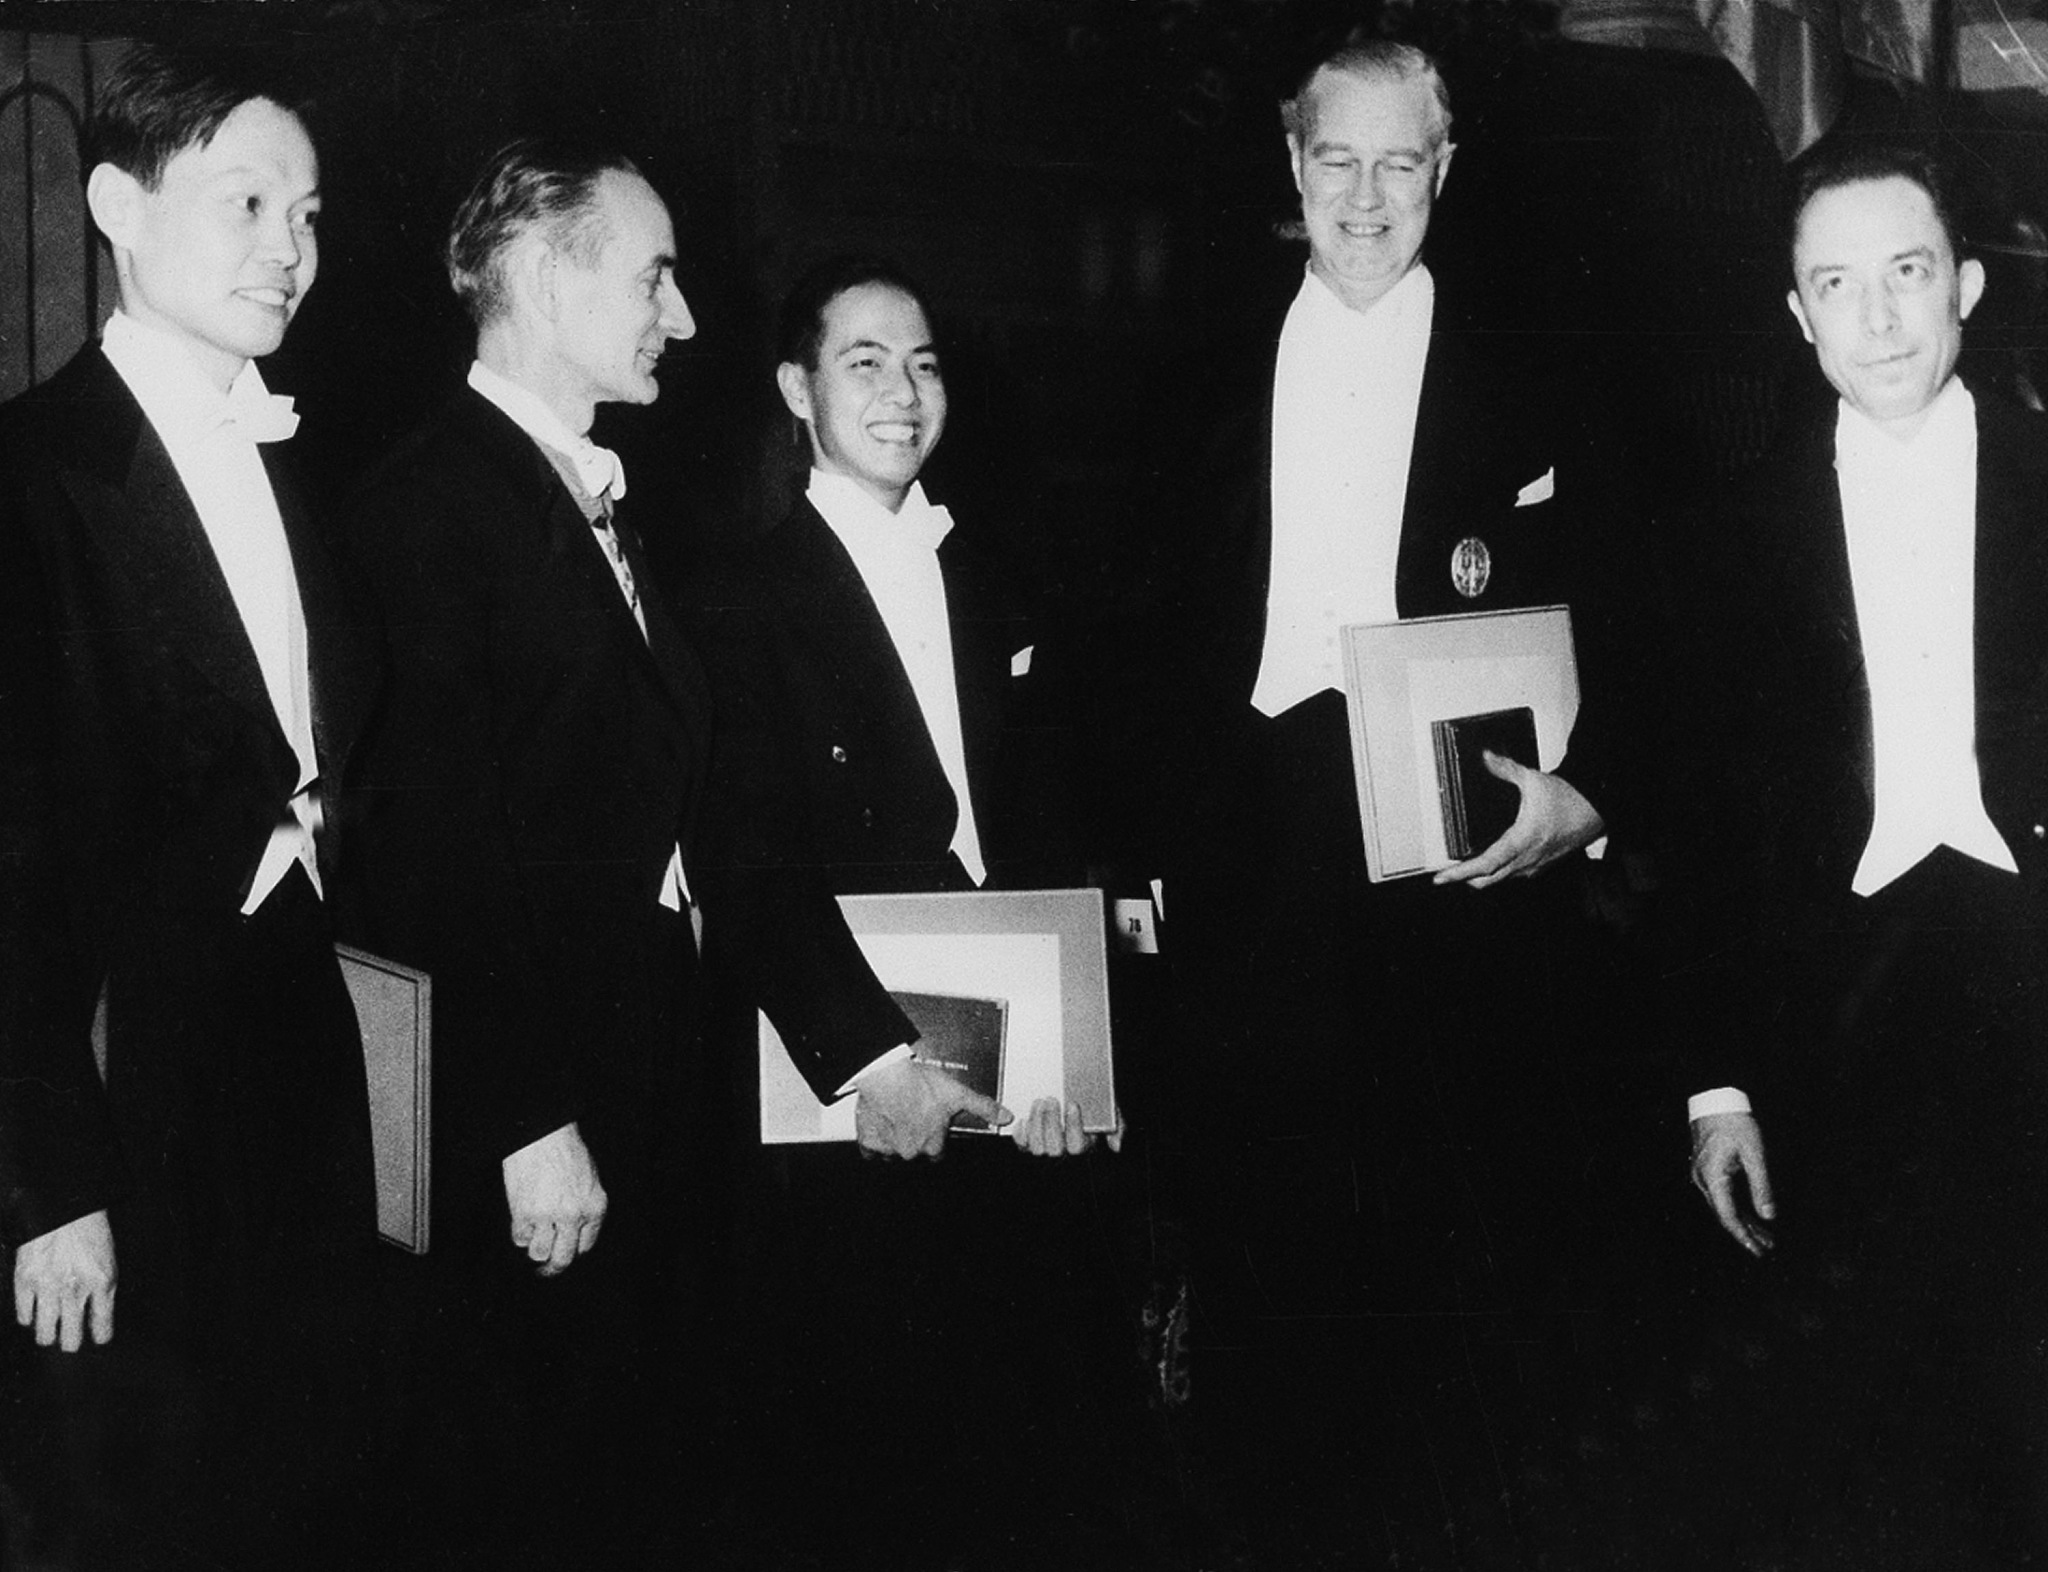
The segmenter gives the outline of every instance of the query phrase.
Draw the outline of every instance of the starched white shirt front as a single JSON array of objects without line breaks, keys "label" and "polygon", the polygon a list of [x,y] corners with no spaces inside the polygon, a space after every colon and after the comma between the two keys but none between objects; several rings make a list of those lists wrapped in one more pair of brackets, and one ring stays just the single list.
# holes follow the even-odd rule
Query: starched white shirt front
[{"label": "starched white shirt front", "polygon": [[[1872,708],[1875,790],[1873,825],[1850,886],[1861,897],[1876,893],[1943,845],[2010,873],[2017,864],[1984,809],[1975,748],[1974,606],[1977,439],[1974,399],[1960,381],[1950,381],[1913,437],[1903,442],[1842,402],[1836,423],[1836,467],[1858,626]],[[1741,1089],[1725,1086],[1691,1096],[1688,1118],[1752,1111]]]},{"label": "starched white shirt front", "polygon": [[615,501],[627,494],[623,464],[613,451],[593,443],[586,433],[575,433],[539,395],[501,375],[479,361],[473,361],[467,376],[467,385],[501,410],[533,440],[568,460],[584,492],[592,498]]},{"label": "starched white shirt front", "polygon": [[2003,871],[2018,872],[2012,853],[1985,812],[1975,748],[1974,616],[1977,437],[1974,400],[1961,381],[1950,381],[1912,437],[1901,441],[1845,403],[1840,406],[1836,431],[1836,460],[1859,631],[1871,696],[1876,790],[1872,829],[1851,886],[1866,897],[1897,879],[1942,844]]},{"label": "starched white shirt front", "polygon": [[247,363],[226,393],[215,386],[182,343],[116,310],[105,329],[101,347],[163,443],[208,538],[254,652],[271,705],[300,766],[295,792],[265,848],[241,911],[253,914],[298,861],[317,892],[321,890],[315,839],[323,820],[313,787],[319,771],[313,738],[307,632],[290,547],[257,442],[288,436],[296,424],[287,401],[268,394],[255,362]]},{"label": "starched white shirt front", "polygon": [[1346,624],[1396,621],[1395,585],[1403,514],[1421,384],[1433,317],[1433,282],[1426,267],[1416,266],[1363,314],[1348,307],[1312,272],[1308,272],[1283,325],[1276,361],[1271,436],[1272,549],[1263,652],[1251,703],[1272,717],[1326,689],[1343,690],[1344,677],[1339,631]]},{"label": "starched white shirt front", "polygon": [[978,887],[987,877],[967,778],[945,586],[935,550],[953,525],[947,510],[929,503],[920,484],[914,482],[900,509],[893,515],[851,478],[813,469],[806,496],[853,559],[909,679],[928,732],[959,808],[950,848]]}]

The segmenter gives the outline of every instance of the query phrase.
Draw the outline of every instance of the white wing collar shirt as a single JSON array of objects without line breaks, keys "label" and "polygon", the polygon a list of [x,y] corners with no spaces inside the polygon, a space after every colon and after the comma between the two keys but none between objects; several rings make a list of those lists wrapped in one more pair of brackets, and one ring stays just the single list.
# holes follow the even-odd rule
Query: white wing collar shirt
[{"label": "white wing collar shirt", "polygon": [[[627,491],[622,462],[614,452],[571,430],[542,398],[475,361],[467,374],[467,385],[512,420],[539,448],[565,484],[592,529],[595,540],[644,638],[648,628],[638,590],[611,519],[612,506]],[[679,845],[674,848],[658,896],[661,905],[674,912],[692,903]]]},{"label": "white wing collar shirt", "polygon": [[1856,894],[1871,896],[1943,844],[1997,869],[2017,873],[2015,858],[1984,810],[1975,746],[1974,602],[1977,432],[1974,400],[1960,381],[1951,381],[1912,438],[1901,442],[1845,403],[1839,409],[1836,433],[1836,460],[1858,624],[1871,696],[1876,784],[1873,828],[1851,885]]},{"label": "white wing collar shirt", "polygon": [[[1960,381],[1950,381],[1914,437],[1902,442],[1842,402],[1836,424],[1836,465],[1858,628],[1871,700],[1876,782],[1873,825],[1850,886],[1860,897],[1874,895],[1943,844],[1990,866],[2017,873],[2016,861],[1984,809],[1975,750],[1974,592],[1977,437],[1974,400]],[[1737,1088],[1720,1088],[1690,1097],[1687,1116],[1750,1111],[1749,1098]]]},{"label": "white wing collar shirt", "polygon": [[572,432],[543,398],[475,361],[466,376],[469,387],[493,404],[547,452],[568,462],[582,491],[592,499],[609,502],[624,497],[626,488],[623,466],[615,453],[592,442],[587,435]]},{"label": "white wing collar shirt", "polygon": [[935,551],[953,525],[947,510],[929,503],[920,484],[914,482],[899,511],[892,515],[852,479],[813,469],[806,496],[849,553],[883,621],[909,679],[927,729],[959,807],[950,848],[978,887],[987,877],[967,780],[945,588]]},{"label": "white wing collar shirt", "polygon": [[1416,266],[1363,314],[1347,307],[1309,271],[1283,325],[1276,362],[1272,419],[1272,556],[1262,661],[1251,703],[1273,717],[1325,689],[1343,689],[1339,631],[1345,624],[1396,620],[1395,584],[1403,512],[1422,377],[1433,317],[1433,280],[1425,267]]},{"label": "white wing collar shirt", "polygon": [[648,630],[638,591],[612,521],[613,506],[627,492],[623,464],[613,451],[595,444],[585,435],[574,433],[539,396],[474,361],[468,376],[468,386],[495,405],[533,440],[562,480],[592,529],[609,567],[644,637]]},{"label": "white wing collar shirt", "polygon": [[257,444],[289,438],[298,424],[289,399],[269,394],[254,361],[247,363],[226,393],[216,388],[182,344],[116,310],[105,328],[101,348],[163,443],[207,535],[255,654],[274,713],[300,764],[297,787],[257,866],[242,913],[254,913],[297,861],[320,892],[315,839],[321,825],[305,622],[288,539]]}]

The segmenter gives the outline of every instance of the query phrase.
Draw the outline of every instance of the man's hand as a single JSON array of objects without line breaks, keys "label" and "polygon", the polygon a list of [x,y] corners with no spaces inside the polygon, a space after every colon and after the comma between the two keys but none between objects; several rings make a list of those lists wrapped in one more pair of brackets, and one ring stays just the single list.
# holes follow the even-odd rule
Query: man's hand
[{"label": "man's hand", "polygon": [[[1011,1129],[1010,1135],[1020,1148],[1036,1156],[1078,1155],[1092,1149],[1096,1137],[1082,1128],[1082,1112],[1076,1103],[1066,1103],[1063,1122],[1060,1101],[1050,1097],[1037,1099],[1025,1117]],[[1112,1153],[1121,1151],[1123,1128],[1120,1122],[1118,1128],[1108,1133],[1107,1142]]]},{"label": "man's hand", "polygon": [[108,1214],[101,1209],[21,1244],[14,1257],[14,1287],[17,1322],[24,1327],[33,1326],[38,1346],[58,1345],[66,1353],[80,1350],[89,1326],[92,1342],[105,1345],[113,1337],[116,1276],[114,1248]]},{"label": "man's hand", "polygon": [[995,1128],[1011,1123],[1013,1116],[992,1099],[973,1091],[948,1074],[913,1058],[899,1060],[869,1071],[858,1081],[855,1117],[859,1148],[865,1153],[903,1158],[942,1156],[951,1118],[962,1112],[978,1115]]},{"label": "man's hand", "polygon": [[514,1245],[524,1249],[546,1278],[566,1270],[578,1256],[594,1248],[609,1202],[576,1124],[572,1122],[504,1158],[502,1165]]},{"label": "man's hand", "polygon": [[[1759,1258],[1775,1246],[1772,1234],[1764,1224],[1776,1218],[1760,1126],[1751,1112],[1711,1113],[1691,1121],[1693,1148],[1691,1165],[1693,1182],[1710,1203],[1723,1229],[1748,1253]],[[1744,1216],[1735,1182],[1738,1173],[1746,1184],[1754,1217]]]},{"label": "man's hand", "polygon": [[1501,837],[1477,856],[1444,868],[1435,875],[1435,884],[1466,883],[1479,890],[1506,878],[1532,876],[1560,858],[1585,847],[1604,831],[1604,821],[1593,805],[1568,782],[1487,750],[1482,757],[1490,773],[1519,787],[1521,798],[1516,820]]}]

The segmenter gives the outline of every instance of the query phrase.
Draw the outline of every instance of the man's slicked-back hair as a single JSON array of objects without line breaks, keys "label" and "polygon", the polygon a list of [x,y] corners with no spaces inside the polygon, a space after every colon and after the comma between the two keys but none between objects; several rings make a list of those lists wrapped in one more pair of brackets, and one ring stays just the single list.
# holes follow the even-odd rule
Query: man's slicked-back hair
[{"label": "man's slicked-back hair", "polygon": [[870,255],[841,254],[829,258],[808,270],[787,293],[781,311],[776,343],[778,364],[797,364],[812,372],[818,369],[822,350],[826,314],[832,302],[847,291],[867,285],[882,285],[899,291],[916,303],[930,324],[933,315],[923,289],[904,270],[886,259]]},{"label": "man's slicked-back hair", "polygon": [[1900,178],[1920,187],[1927,195],[1950,246],[1953,259],[1959,262],[1969,254],[1966,235],[1958,215],[1955,177],[1941,158],[1926,146],[1897,137],[1823,139],[1792,165],[1784,231],[1788,266],[1793,266],[1800,225],[1808,207],[1822,194],[1839,188]]},{"label": "man's slicked-back hair", "polygon": [[607,171],[639,176],[640,171],[630,158],[607,144],[570,137],[525,137],[503,146],[488,160],[452,218],[444,255],[450,284],[478,328],[502,316],[510,307],[504,268],[509,251],[527,232],[539,228],[548,247],[585,266],[594,265],[610,236],[597,208],[597,187]]},{"label": "man's slicked-back hair", "polygon": [[1436,149],[1450,142],[1452,115],[1448,89],[1432,55],[1413,45],[1375,37],[1353,38],[1317,59],[1300,77],[1293,93],[1279,104],[1284,129],[1305,147],[1311,139],[1314,119],[1314,82],[1324,70],[1372,80],[1402,82],[1419,81],[1429,88],[1437,110]]},{"label": "man's slicked-back hair", "polygon": [[149,190],[157,189],[170,159],[189,148],[206,146],[241,104],[264,99],[303,118],[305,95],[274,55],[234,46],[201,47],[141,42],[132,46],[109,75],[98,95],[86,134],[82,166],[87,172],[103,162],[123,171]]}]

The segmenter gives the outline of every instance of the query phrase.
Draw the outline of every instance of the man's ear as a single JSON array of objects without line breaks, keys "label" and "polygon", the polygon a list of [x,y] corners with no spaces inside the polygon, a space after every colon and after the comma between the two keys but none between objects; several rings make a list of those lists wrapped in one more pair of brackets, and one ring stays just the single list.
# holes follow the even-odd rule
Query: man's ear
[{"label": "man's ear", "polygon": [[1437,154],[1432,199],[1440,197],[1456,145],[1446,142]]},{"label": "man's ear", "polygon": [[1959,297],[1959,320],[1968,318],[1981,297],[1986,286],[1986,276],[1981,261],[1973,257],[1961,262],[1958,269]]},{"label": "man's ear", "polygon": [[95,225],[116,251],[133,250],[147,192],[131,174],[103,161],[92,169],[86,184],[87,207]]},{"label": "man's ear", "polygon": [[1298,194],[1304,194],[1303,147],[1299,137],[1290,131],[1285,137],[1288,150],[1290,172],[1294,181]]},{"label": "man's ear", "polygon": [[814,418],[808,383],[809,373],[802,365],[792,362],[784,362],[778,365],[776,372],[777,385],[787,407],[798,420],[808,423]]},{"label": "man's ear", "polygon": [[506,272],[515,300],[523,300],[527,307],[545,321],[552,323],[558,319],[560,304],[559,271],[560,259],[554,248],[538,235],[529,233],[515,243],[514,253]]},{"label": "man's ear", "polygon": [[1806,342],[1811,345],[1815,342],[1811,325],[1800,301],[1796,289],[1787,291],[1786,300],[1788,308],[1798,323]]}]

